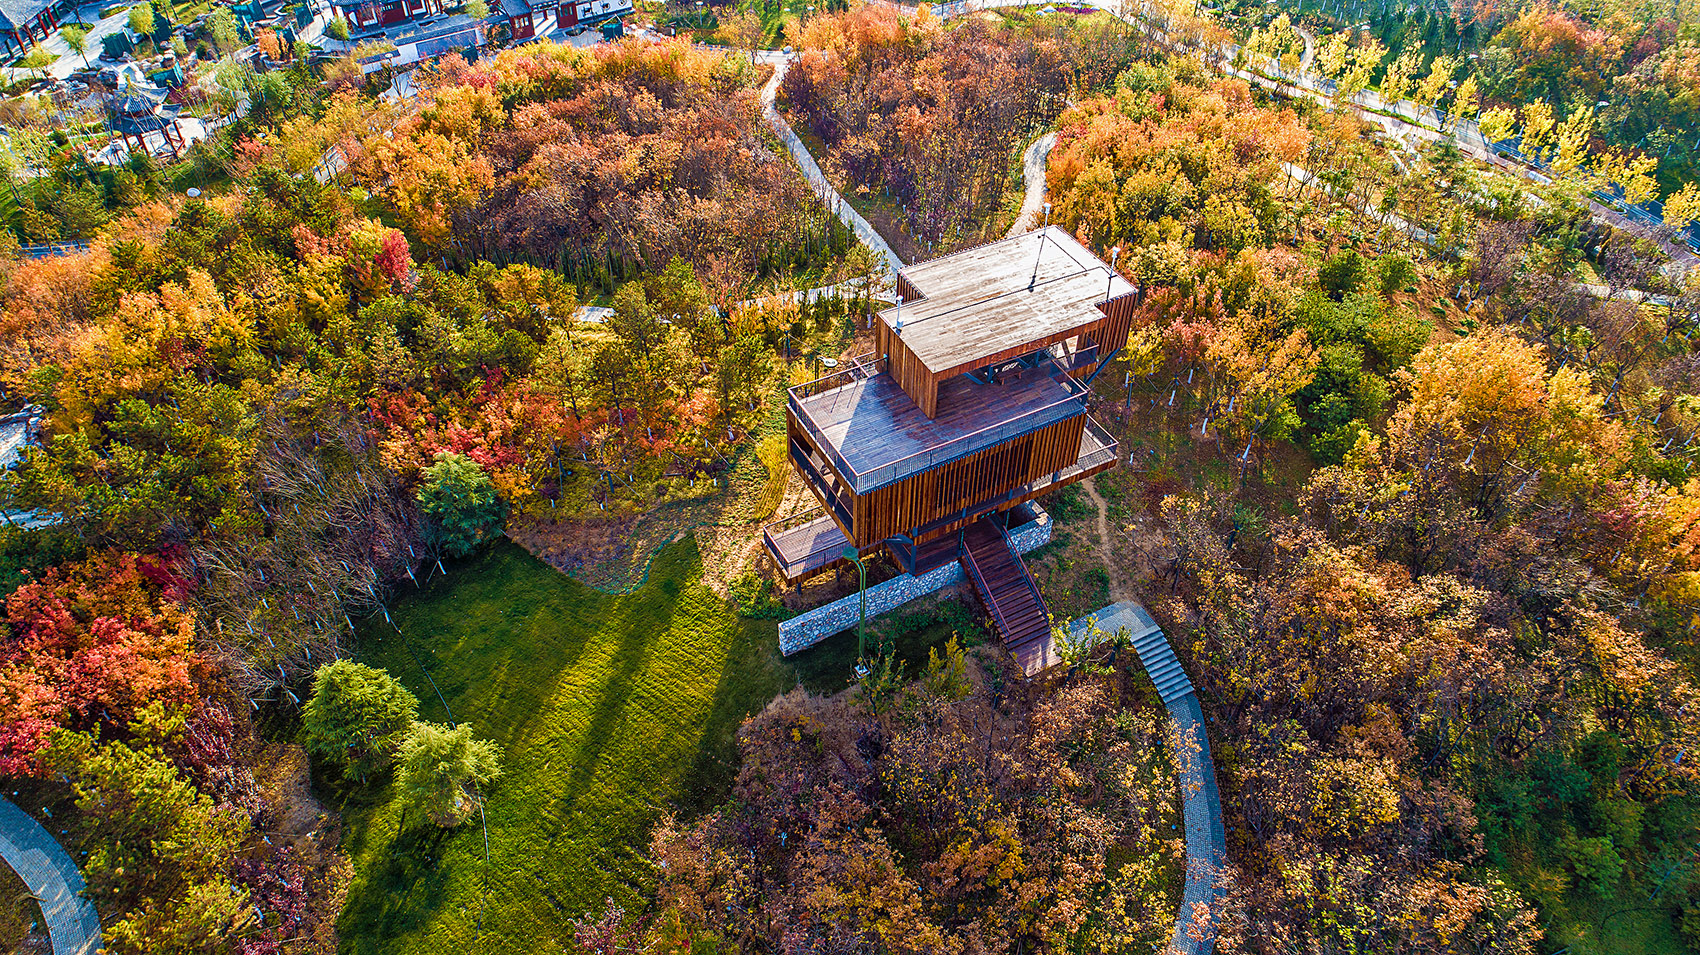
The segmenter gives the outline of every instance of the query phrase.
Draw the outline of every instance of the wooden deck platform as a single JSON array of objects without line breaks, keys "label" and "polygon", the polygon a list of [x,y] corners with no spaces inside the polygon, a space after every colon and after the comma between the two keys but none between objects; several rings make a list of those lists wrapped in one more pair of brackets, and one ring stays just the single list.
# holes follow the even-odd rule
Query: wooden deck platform
[{"label": "wooden deck platform", "polygon": [[983,385],[961,375],[941,383],[939,416],[929,419],[889,374],[883,373],[806,397],[791,396],[791,406],[799,423],[812,435],[859,495],[1085,412],[1082,386],[1062,374],[1042,367],[997,384]]},{"label": "wooden deck platform", "polygon": [[974,369],[991,357],[1034,342],[1050,341],[1104,319],[1098,305],[1136,290],[1064,230],[1053,226],[904,268],[901,277],[919,298],[879,313],[888,327],[902,317],[901,341],[935,375],[956,368]]},{"label": "wooden deck platform", "polygon": [[777,522],[764,528],[763,538],[766,548],[788,580],[794,581],[843,560],[842,551],[849,542],[835,521],[823,511],[817,511],[818,517],[801,522]]}]

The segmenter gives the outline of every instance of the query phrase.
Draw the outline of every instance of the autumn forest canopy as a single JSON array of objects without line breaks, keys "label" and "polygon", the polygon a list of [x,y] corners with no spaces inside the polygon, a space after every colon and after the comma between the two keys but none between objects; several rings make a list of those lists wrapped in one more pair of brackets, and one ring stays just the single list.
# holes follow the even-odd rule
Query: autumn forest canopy
[{"label": "autumn forest canopy", "polygon": [[[1668,953],[1700,950],[1700,474],[1700,271],[1679,230],[1700,215],[1691,137],[1700,102],[1696,12],[1521,4],[1358,13],[1354,4],[985,11],[954,18],[874,3],[824,9],[752,1],[635,13],[676,33],[581,46],[546,40],[420,66],[400,99],[349,56],[293,57],[244,94],[252,108],[175,166],[102,167],[57,146],[15,178],[13,238],[87,240],[63,254],[0,259],[0,409],[33,421],[0,493],[0,774],[78,860],[112,953],[428,952],[448,947],[587,952],[1119,952],[1159,950],[1190,922],[1225,952]],[[1055,537],[1027,557],[1053,608],[1136,600],[1156,618],[1196,691],[1214,763],[1228,853],[1209,906],[1185,912],[1187,743],[1124,632],[1069,645],[1066,663],[1026,679],[968,588],[886,614],[858,671],[854,631],[782,659],[774,621],[857,591],[855,568],[789,585],[760,551],[761,526],[817,503],[792,473],[785,392],[875,349],[868,315],[895,297],[888,268],[845,221],[851,208],[911,260],[971,247],[1039,224],[1022,202],[1042,182],[1044,212],[1135,287],[1133,330],[1091,385],[1088,410],[1121,443],[1117,468],[1044,498]],[[1350,107],[1351,86],[1444,112],[1450,120]],[[1517,138],[1521,158],[1471,148],[1459,119]],[[1269,78],[1304,68],[1335,85],[1311,96]],[[1050,146],[1025,180],[1022,154],[1046,133]]]}]

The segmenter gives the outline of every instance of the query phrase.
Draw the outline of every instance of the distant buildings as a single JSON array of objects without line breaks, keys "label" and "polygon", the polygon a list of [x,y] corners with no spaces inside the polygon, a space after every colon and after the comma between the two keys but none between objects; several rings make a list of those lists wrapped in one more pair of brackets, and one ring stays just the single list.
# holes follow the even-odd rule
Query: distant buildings
[{"label": "distant buildings", "polygon": [[352,34],[375,33],[383,28],[418,20],[443,16],[445,12],[442,0],[333,0],[333,6],[347,20]]},{"label": "distant buildings", "polygon": [[631,0],[551,0],[531,0],[530,7],[535,13],[547,16],[552,11],[555,16],[557,29],[574,30],[580,27],[588,27],[631,12],[634,8]]}]

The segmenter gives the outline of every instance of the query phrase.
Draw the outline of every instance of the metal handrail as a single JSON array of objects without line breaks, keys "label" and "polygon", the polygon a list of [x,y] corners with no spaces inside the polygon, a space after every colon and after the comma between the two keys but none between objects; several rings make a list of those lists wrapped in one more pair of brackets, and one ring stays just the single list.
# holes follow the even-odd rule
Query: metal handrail
[{"label": "metal handrail", "polygon": [[[900,479],[904,472],[917,473],[970,454],[969,442],[980,441],[984,450],[1038,429],[1041,425],[1032,425],[1025,423],[1039,413],[1064,405],[1073,404],[1084,413],[1086,388],[1059,368],[1053,360],[1048,359],[1036,366],[1065,388],[1068,396],[1035,409],[1020,418],[986,426],[937,446],[918,451],[866,473],[857,472],[826,438],[825,433],[802,406],[797,391],[816,382],[791,389],[790,407],[799,423],[816,439],[817,444],[841,475],[849,477],[854,494],[865,494]],[[997,434],[996,440],[985,442],[987,434]]]},{"label": "metal handrail", "polygon": [[886,359],[870,353],[865,355],[851,358],[849,366],[811,381],[789,388],[788,392],[793,398],[802,399],[834,389],[858,380],[874,377],[886,371]]},{"label": "metal handrail", "polygon": [[782,533],[824,518],[830,519],[825,507],[817,505],[787,517],[778,519],[763,525],[763,533]]},{"label": "metal handrail", "polygon": [[1120,442],[1088,414],[1085,423],[1085,430],[1096,438],[1112,455],[1116,453]]},{"label": "metal handrail", "polygon": [[965,540],[961,548],[962,555],[974,580],[985,597],[997,628],[1001,632],[1008,632],[1007,619],[998,604],[989,582],[985,577],[972,553],[972,549]]},{"label": "metal handrail", "polygon": [[998,531],[1014,562],[1015,566],[1026,583],[1028,592],[1040,608],[1048,610],[1038,586],[1020,553],[1016,548],[1006,526],[994,522],[994,526]]}]

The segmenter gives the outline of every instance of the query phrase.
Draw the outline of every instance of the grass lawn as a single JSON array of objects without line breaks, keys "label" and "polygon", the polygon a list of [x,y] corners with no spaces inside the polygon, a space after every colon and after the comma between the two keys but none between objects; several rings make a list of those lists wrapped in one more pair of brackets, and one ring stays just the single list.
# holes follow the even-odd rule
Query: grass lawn
[{"label": "grass lawn", "polygon": [[485,899],[484,841],[476,820],[446,834],[393,801],[391,790],[331,789],[342,805],[356,875],[339,925],[344,953],[555,951],[568,936],[567,918],[601,907],[604,897],[635,904],[651,878],[643,856],[651,826],[668,807],[694,808],[722,798],[732,772],[733,735],[740,719],[795,682],[794,670],[779,660],[773,622],[740,620],[720,597],[701,583],[697,547],[689,541],[669,546],[656,558],[648,583],[627,596],[607,595],[561,575],[508,541],[398,600],[390,610],[406,641],[378,616],[363,631],[359,658],[399,677],[419,696],[422,719],[447,720],[437,689],[457,717],[503,747],[505,775],[490,794],[488,892]]},{"label": "grass lawn", "polygon": [[[414,590],[406,586],[389,610],[401,634],[378,616],[364,622],[357,656],[401,679],[420,699],[422,720],[447,721],[451,713],[503,747],[504,777],[492,788],[487,807],[490,859],[486,897],[483,833],[476,820],[447,833],[401,808],[389,787],[367,789],[327,779],[320,789],[344,813],[345,843],[357,871],[339,925],[343,953],[558,951],[572,917],[601,908],[604,898],[637,905],[652,880],[645,858],[653,824],[670,807],[689,813],[721,802],[735,772],[734,734],[743,717],[799,682],[818,693],[846,689],[855,656],[855,633],[840,634],[788,660],[778,656],[775,622],[737,618],[730,604],[702,583],[700,558],[693,538],[661,549],[644,584],[628,595],[612,595],[565,576],[507,540]],[[987,639],[972,610],[958,601],[931,599],[870,622],[870,646],[888,643],[913,675],[954,630],[970,645]]]},{"label": "grass lawn", "polygon": [[12,952],[18,951],[31,929],[40,923],[39,907],[20,878],[7,866],[0,864],[0,951]]}]

